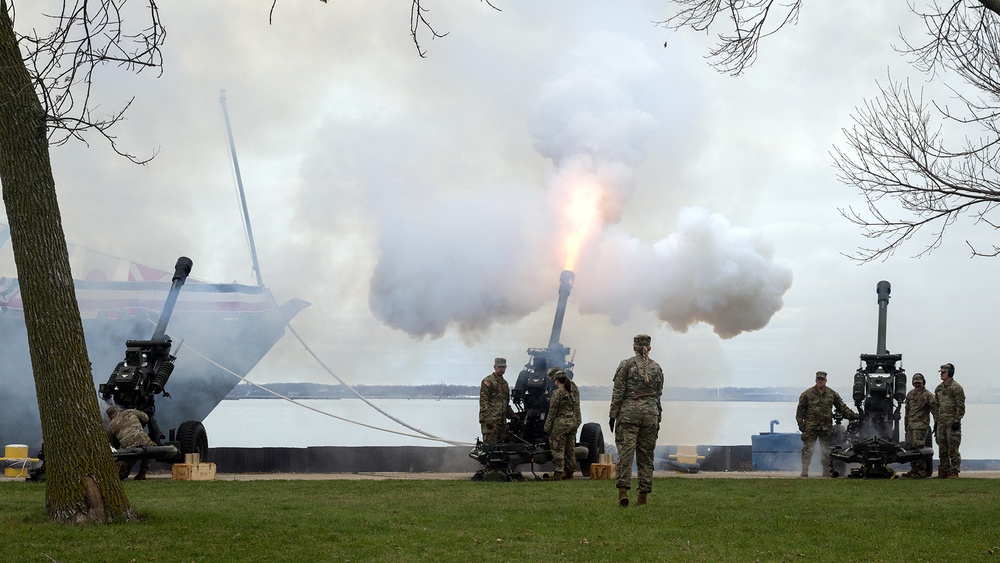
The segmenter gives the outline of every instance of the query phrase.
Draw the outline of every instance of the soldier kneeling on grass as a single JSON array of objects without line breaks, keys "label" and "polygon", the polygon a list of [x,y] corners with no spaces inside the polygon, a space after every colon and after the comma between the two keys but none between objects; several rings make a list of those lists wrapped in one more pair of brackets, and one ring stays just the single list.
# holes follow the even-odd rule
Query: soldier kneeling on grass
[{"label": "soldier kneeling on grass", "polygon": [[[110,421],[107,432],[111,445],[117,449],[156,445],[143,429],[143,424],[148,423],[149,418],[147,414],[135,409],[129,409],[123,410],[113,405],[105,409]],[[120,479],[125,480],[129,475],[136,461],[118,461],[117,466]],[[143,459],[140,463],[140,468],[134,479],[139,480],[144,480],[148,469],[151,463],[151,459]]]}]

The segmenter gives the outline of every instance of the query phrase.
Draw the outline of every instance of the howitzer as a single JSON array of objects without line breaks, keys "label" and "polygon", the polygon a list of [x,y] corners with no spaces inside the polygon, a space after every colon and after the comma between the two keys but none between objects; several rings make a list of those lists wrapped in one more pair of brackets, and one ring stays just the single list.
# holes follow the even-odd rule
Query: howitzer
[{"label": "howitzer", "polygon": [[[900,428],[901,410],[905,399],[907,378],[904,369],[899,365],[902,360],[901,354],[890,354],[886,348],[887,309],[891,290],[891,284],[885,280],[878,282],[876,289],[879,307],[877,345],[876,354],[861,354],[859,367],[855,374],[852,395],[859,417],[848,424],[846,431],[840,430],[842,417],[835,418],[834,445],[831,450],[831,465],[834,460],[846,463],[860,463],[861,467],[853,470],[848,477],[863,478],[892,478],[895,472],[888,464],[895,463],[906,463],[926,456],[927,452],[918,449],[908,450],[900,444]],[[840,472],[833,466],[832,471],[836,477]]]},{"label": "howitzer", "polygon": [[917,448],[907,448],[900,444],[876,437],[871,437],[840,448],[834,447],[831,451],[831,459],[849,463],[860,463],[860,467],[853,469],[849,477],[854,478],[892,478],[896,472],[888,465],[895,463],[911,463],[924,458],[928,459],[933,456],[933,448],[929,447]]},{"label": "howitzer", "polygon": [[[186,453],[198,453],[201,459],[207,459],[208,441],[203,424],[199,421],[183,421],[177,429],[170,429],[167,445],[162,444],[163,437],[155,418],[155,395],[170,396],[166,389],[169,378],[174,369],[176,357],[171,354],[172,341],[166,330],[181,289],[190,273],[193,264],[189,258],[181,256],[177,261],[170,288],[157,324],[149,340],[126,340],[125,359],[117,364],[106,384],[99,385],[99,395],[106,401],[111,401],[125,409],[138,409],[149,415],[148,435],[160,448],[151,449],[143,455],[163,461],[180,461]],[[128,454],[115,454],[124,457],[137,455],[133,452]]]},{"label": "howitzer", "polygon": [[567,303],[576,275],[571,271],[566,270],[561,273],[557,305],[548,345],[544,348],[527,348],[529,359],[519,374],[512,391],[513,404],[519,411],[521,426],[516,433],[529,443],[545,442],[547,436],[543,429],[545,417],[548,411],[548,401],[556,385],[546,376],[549,369],[555,367],[562,368],[572,381],[574,363],[566,358],[570,355],[570,349],[560,343],[561,334]]},{"label": "howitzer", "polygon": [[[155,446],[129,448],[115,450],[112,454],[116,461],[133,461],[143,459],[152,459],[168,462],[182,462],[186,453],[198,453],[202,459],[207,459],[208,442],[204,427],[200,421],[185,421],[176,429],[170,429],[169,443],[162,444],[163,436],[155,419],[155,395],[160,394],[169,397],[165,387],[173,370],[176,357],[171,354],[171,340],[165,331],[180,291],[190,273],[193,263],[189,258],[181,256],[176,262],[171,286],[158,322],[149,340],[127,340],[125,359],[117,364],[107,382],[98,386],[98,393],[105,402],[112,401],[124,409],[138,409],[148,414],[147,431]],[[43,462],[29,473],[28,480],[35,481],[45,480],[44,443],[37,456]]]},{"label": "howitzer", "polygon": [[[512,392],[512,398],[518,416],[508,424],[507,441],[499,444],[485,444],[479,441],[469,455],[484,465],[484,471],[476,474],[485,480],[519,480],[524,479],[516,471],[517,466],[530,463],[534,474],[534,466],[551,461],[552,456],[544,426],[548,414],[549,400],[556,387],[547,374],[549,368],[558,367],[565,371],[568,378],[572,380],[574,363],[569,359],[570,349],[560,343],[561,333],[567,304],[576,275],[570,270],[561,272],[557,306],[547,348],[527,348],[529,359],[519,374]],[[589,476],[590,465],[597,462],[598,455],[605,452],[602,429],[598,423],[585,423],[582,428],[575,452],[581,471]]]},{"label": "howitzer", "polygon": [[109,378],[108,382],[99,386],[100,395],[104,401],[112,400],[122,408],[143,410],[150,417],[149,426],[150,437],[158,444],[163,437],[154,418],[155,410],[154,397],[158,394],[169,397],[165,387],[174,367],[175,356],[170,353],[172,342],[165,332],[179,293],[189,274],[193,265],[190,259],[182,256],[177,260],[170,289],[153,334],[149,340],[126,340],[125,359],[117,364]]}]

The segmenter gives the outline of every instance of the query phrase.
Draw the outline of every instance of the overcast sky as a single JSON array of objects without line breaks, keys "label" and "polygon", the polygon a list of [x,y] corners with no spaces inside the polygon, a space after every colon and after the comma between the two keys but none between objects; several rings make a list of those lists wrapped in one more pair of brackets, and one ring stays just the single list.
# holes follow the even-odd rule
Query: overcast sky
[{"label": "overcast sky", "polygon": [[[933,382],[941,362],[955,363],[957,380],[968,386],[992,386],[997,260],[970,259],[966,239],[990,243],[989,232],[957,224],[936,252],[916,260],[927,238],[918,238],[885,262],[859,265],[844,257],[866,241],[837,209],[866,205],[856,189],[839,183],[830,156],[857,106],[878,93],[876,82],[913,73],[892,47],[901,29],[917,34],[922,26],[901,2],[806,2],[799,23],[764,41],[758,62],[741,78],[719,75],[704,59],[713,38],[692,32],[672,33],[651,23],[668,16],[664,3],[497,2],[498,12],[479,2],[426,1],[427,17],[446,38],[422,37],[427,58],[418,57],[408,32],[409,2],[278,2],[269,24],[270,2],[174,0],[159,8],[167,34],[163,74],[99,73],[101,109],[109,111],[134,95],[135,102],[116,132],[122,145],[139,155],[158,152],[149,166],[132,166],[99,140],[53,148],[52,157],[66,237],[72,242],[168,270],[180,254],[194,259],[193,278],[253,284],[219,98],[225,88],[264,281],[280,302],[297,297],[311,302],[292,326],[338,375],[351,384],[478,384],[498,355],[517,365],[527,361],[526,348],[547,345],[569,236],[583,236],[561,342],[575,350],[576,380],[582,385],[609,385],[617,362],[631,354],[631,336],[648,332],[669,386],[810,386],[816,369],[830,372],[830,386],[848,396],[860,354],[876,352],[877,281],[892,282],[887,343],[909,373],[924,372]],[[334,383],[288,335],[250,375],[255,382],[310,381]],[[23,3],[17,25],[36,21]]]}]

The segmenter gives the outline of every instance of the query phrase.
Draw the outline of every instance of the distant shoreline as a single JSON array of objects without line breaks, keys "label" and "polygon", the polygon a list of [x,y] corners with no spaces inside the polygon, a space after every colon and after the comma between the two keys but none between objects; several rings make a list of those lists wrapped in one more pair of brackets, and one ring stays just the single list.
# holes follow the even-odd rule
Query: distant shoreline
[{"label": "distant shoreline", "polygon": [[[731,387],[709,388],[669,387],[664,389],[664,400],[675,401],[760,402],[778,402],[795,403],[803,389],[788,387]],[[352,388],[365,399],[479,399],[479,386],[438,384],[413,386],[397,385],[357,385]],[[352,399],[358,396],[343,385],[330,385],[314,383],[276,383],[263,385],[281,396],[293,399]],[[240,383],[226,396],[224,400],[255,399],[281,399],[253,385]],[[1000,389],[981,389],[968,392],[969,404],[1000,404]],[[580,386],[581,400],[610,400],[612,391],[611,386]],[[852,403],[850,396],[844,396],[845,402]]]}]

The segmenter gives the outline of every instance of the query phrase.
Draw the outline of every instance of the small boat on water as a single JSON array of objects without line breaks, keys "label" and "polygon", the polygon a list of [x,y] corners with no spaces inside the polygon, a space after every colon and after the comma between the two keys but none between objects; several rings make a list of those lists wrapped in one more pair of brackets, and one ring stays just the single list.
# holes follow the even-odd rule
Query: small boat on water
[{"label": "small boat on water", "polygon": [[[164,433],[186,420],[203,420],[240,381],[237,375],[245,376],[285,334],[285,325],[309,303],[295,298],[279,306],[266,286],[231,283],[210,283],[190,278],[179,294],[166,332],[172,339],[177,362],[166,389],[170,396],[158,398],[156,416]],[[106,380],[124,356],[126,340],[148,340],[156,325],[171,285],[172,270],[161,269],[118,258],[84,247],[68,244],[79,306],[96,388]],[[34,452],[43,442],[28,346],[21,296],[17,278],[0,275],[0,400],[0,444],[25,444]],[[0,225],[0,265],[13,267],[7,225]]]}]

